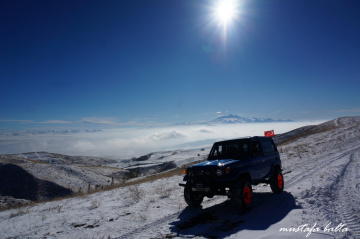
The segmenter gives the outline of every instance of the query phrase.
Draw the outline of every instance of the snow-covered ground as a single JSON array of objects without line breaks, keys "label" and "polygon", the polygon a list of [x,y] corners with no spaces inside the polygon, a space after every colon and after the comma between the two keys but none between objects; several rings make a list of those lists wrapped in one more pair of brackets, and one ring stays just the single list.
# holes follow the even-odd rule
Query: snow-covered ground
[{"label": "snow-covered ground", "polygon": [[254,187],[254,207],[248,212],[243,214],[236,211],[226,197],[216,197],[204,200],[201,208],[190,208],[184,203],[182,189],[177,184],[182,181],[182,174],[124,188],[120,188],[84,196],[39,204],[0,212],[0,238],[360,238],[360,117],[336,119],[314,127],[310,127],[298,137],[292,134],[290,140],[279,145],[284,172],[290,172],[285,175],[285,192],[278,194],[271,193],[270,187],[262,184]]},{"label": "snow-covered ground", "polygon": [[[209,148],[201,148],[190,150],[177,150],[152,153],[144,156],[146,158],[140,160],[134,159],[118,161],[95,157],[85,156],[72,156],[43,152],[38,152],[24,153],[12,155],[0,155],[0,165],[14,164],[32,175],[38,179],[52,182],[65,188],[69,188],[74,192],[86,192],[90,188],[92,189],[101,187],[105,187],[122,182],[130,177],[139,176],[144,176],[183,166],[184,165],[199,161],[204,160],[209,152]],[[0,209],[2,205],[2,197],[0,192]]]}]

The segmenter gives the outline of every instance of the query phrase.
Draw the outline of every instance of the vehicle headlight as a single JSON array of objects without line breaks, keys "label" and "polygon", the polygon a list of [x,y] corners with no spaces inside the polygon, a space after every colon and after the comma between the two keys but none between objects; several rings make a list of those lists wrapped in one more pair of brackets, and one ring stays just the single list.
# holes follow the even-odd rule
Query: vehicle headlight
[{"label": "vehicle headlight", "polygon": [[218,176],[222,176],[223,173],[222,170],[218,169],[216,172],[217,177]]}]

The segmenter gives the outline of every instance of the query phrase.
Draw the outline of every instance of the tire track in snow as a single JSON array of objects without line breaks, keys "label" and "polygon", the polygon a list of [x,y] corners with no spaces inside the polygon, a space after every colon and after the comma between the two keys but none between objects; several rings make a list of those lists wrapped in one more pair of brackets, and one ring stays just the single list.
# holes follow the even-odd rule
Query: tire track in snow
[{"label": "tire track in snow", "polygon": [[140,227],[121,236],[116,238],[117,239],[127,239],[138,238],[136,235],[144,232],[149,230],[153,228],[157,228],[162,224],[175,219],[181,214],[181,211],[171,214],[153,222]]},{"label": "tire track in snow", "polygon": [[[183,210],[181,210],[177,212],[164,217],[145,225],[140,228],[138,228],[127,233],[119,237],[114,238],[117,239],[128,239],[139,238],[140,234],[144,234],[144,232],[158,230],[158,229],[162,224],[171,222],[178,218],[181,213],[183,213]],[[213,204],[214,198],[207,200],[202,203],[203,206],[208,206],[212,204]]]},{"label": "tire track in snow", "polygon": [[[339,152],[343,151],[343,149],[347,150],[349,152],[355,150],[357,150],[359,147],[359,141],[358,136],[343,140],[342,139],[341,143],[335,143],[337,144],[330,147],[331,148],[335,147],[338,149],[338,153]],[[311,157],[313,156],[309,156],[308,155],[309,159],[305,159],[307,158],[306,156],[300,161],[292,162],[291,164],[291,168],[290,170],[294,171],[295,168],[301,168],[304,166],[302,165],[310,164],[314,164],[314,161],[318,161],[320,159],[316,158]],[[327,153],[329,154],[318,156],[322,158],[327,157],[331,157],[332,154],[335,154],[333,153]],[[349,150],[350,145],[356,145],[351,148]],[[317,154],[320,152],[313,152],[313,153]],[[324,142],[320,143],[323,144],[324,144]]]},{"label": "tire track in snow", "polygon": [[351,154],[349,163],[345,166],[342,173],[339,177],[335,185],[332,187],[336,189],[336,194],[337,208],[341,215],[341,216],[345,223],[347,228],[349,228],[351,232],[355,238],[360,238],[360,218],[359,214],[360,212],[359,208],[360,202],[360,195],[357,186],[356,182],[353,182],[354,178],[356,180],[360,178],[359,171],[360,167],[359,158],[355,156],[359,154],[360,150]]},{"label": "tire track in snow", "polygon": [[352,147],[343,153],[320,163],[316,159],[310,166],[316,165],[312,170],[299,173],[286,181],[290,182],[284,187],[290,188],[306,179],[308,177],[317,173],[317,171],[327,167],[338,160],[344,160],[344,164],[338,166],[342,169],[338,174],[333,176],[332,182],[329,191],[333,193],[334,197],[334,206],[346,228],[350,229],[351,238],[356,238],[360,239],[360,207],[359,209],[360,201],[360,190],[359,186],[360,174],[360,164],[359,160],[360,154],[360,150],[359,145]]},{"label": "tire track in snow", "polygon": [[296,175],[285,181],[285,188],[290,188],[300,182],[301,182],[310,175],[312,175],[317,171],[332,163],[333,162],[338,160],[346,156],[350,155],[353,151],[351,150],[336,157],[332,159],[323,161],[323,162],[319,164],[319,161],[312,161],[314,162],[313,165],[318,165],[312,168],[314,169],[304,173],[304,171],[303,171]]}]

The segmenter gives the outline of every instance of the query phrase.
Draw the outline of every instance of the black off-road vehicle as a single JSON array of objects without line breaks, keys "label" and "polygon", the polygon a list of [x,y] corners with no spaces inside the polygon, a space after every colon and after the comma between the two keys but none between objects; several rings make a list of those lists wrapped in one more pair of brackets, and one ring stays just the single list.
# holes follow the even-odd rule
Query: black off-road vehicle
[{"label": "black off-road vehicle", "polygon": [[211,198],[215,195],[223,195],[227,196],[235,202],[242,210],[246,210],[250,208],[252,204],[252,185],[256,185],[260,183],[268,183],[274,193],[279,193],[283,191],[284,187],[284,183],[280,157],[276,146],[272,138],[256,136],[251,137],[215,142],[206,161],[187,168],[185,174],[184,180],[187,184],[178,184],[184,187],[184,196],[186,203],[190,206],[199,206],[202,202],[205,196]]}]

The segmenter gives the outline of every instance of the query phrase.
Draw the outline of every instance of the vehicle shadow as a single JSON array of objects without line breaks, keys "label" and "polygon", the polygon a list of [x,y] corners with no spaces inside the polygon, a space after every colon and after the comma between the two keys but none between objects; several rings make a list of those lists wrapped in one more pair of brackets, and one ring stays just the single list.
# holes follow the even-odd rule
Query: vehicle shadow
[{"label": "vehicle shadow", "polygon": [[265,230],[274,224],[282,220],[291,210],[302,208],[296,205],[295,199],[291,193],[285,192],[278,194],[274,194],[269,192],[259,193],[253,192],[254,197],[253,206],[247,213],[242,213],[238,211],[230,200],[226,200],[222,203],[211,206],[204,209],[201,207],[188,207],[184,209],[178,217],[177,220],[170,223],[170,229],[172,233],[181,236],[198,236],[206,238],[223,238],[239,232],[243,230]]}]

